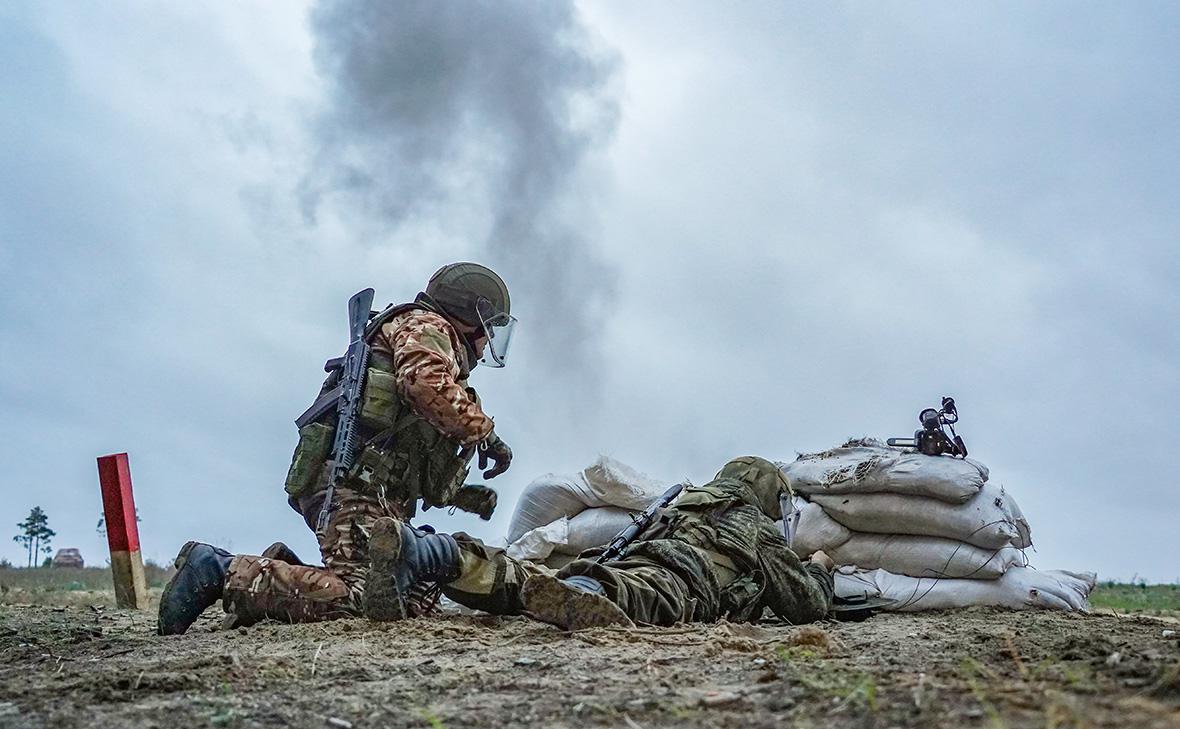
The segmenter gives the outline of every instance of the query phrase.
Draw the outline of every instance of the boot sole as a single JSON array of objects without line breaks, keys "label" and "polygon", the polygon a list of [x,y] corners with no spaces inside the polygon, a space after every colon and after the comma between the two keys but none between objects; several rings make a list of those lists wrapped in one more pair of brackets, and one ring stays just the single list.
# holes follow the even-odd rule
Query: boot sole
[{"label": "boot sole", "polygon": [[[182,547],[174,561],[175,572],[166,585],[162,593],[160,603],[162,606],[170,602],[172,594],[179,576],[187,563],[191,550],[199,543],[195,541],[189,541]],[[160,616],[158,614],[157,625],[157,634],[161,635],[170,634],[179,634],[184,632],[170,631],[166,632]]]},{"label": "boot sole", "polygon": [[553,577],[539,575],[528,578],[522,589],[522,598],[526,610],[532,617],[570,631],[614,625],[634,626],[633,622],[618,606],[603,595],[586,592],[570,587]]},{"label": "boot sole", "polygon": [[400,620],[406,617],[405,601],[397,587],[396,574],[402,546],[401,523],[393,518],[383,517],[375,521],[369,541],[370,570],[366,578],[362,607],[365,616],[371,620],[384,622]]}]

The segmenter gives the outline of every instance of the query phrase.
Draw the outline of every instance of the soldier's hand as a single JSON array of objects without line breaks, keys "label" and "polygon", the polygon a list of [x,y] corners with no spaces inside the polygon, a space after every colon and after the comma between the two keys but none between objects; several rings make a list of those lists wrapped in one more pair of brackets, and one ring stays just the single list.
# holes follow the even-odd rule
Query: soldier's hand
[{"label": "soldier's hand", "polygon": [[478,467],[483,470],[488,466],[489,460],[495,463],[493,468],[483,471],[483,477],[489,480],[505,472],[510,466],[512,458],[512,451],[504,441],[493,431],[480,445]]},{"label": "soldier's hand", "polygon": [[824,551],[817,551],[811,555],[810,561],[822,566],[829,572],[833,571],[835,567],[834,560],[828,555]]}]

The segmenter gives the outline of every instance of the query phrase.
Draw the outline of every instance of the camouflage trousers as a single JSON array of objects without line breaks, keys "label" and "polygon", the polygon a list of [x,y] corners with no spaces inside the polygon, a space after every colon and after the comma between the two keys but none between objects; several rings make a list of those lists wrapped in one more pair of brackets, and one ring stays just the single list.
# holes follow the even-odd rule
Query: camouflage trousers
[{"label": "camouflage trousers", "polygon": [[591,558],[578,559],[558,570],[509,557],[502,549],[489,547],[464,534],[455,534],[460,550],[460,577],[443,587],[443,593],[460,604],[494,614],[522,614],[524,607],[520,594],[524,583],[533,574],[545,574],[561,578],[576,575],[590,576],[603,585],[607,597],[636,622],[665,626],[688,621],[710,622],[725,617],[757,620],[761,610],[754,595],[752,600],[747,588],[753,583],[738,573],[731,561],[723,556],[674,539],[649,540],[632,545],[624,558],[605,564],[598,564]]},{"label": "camouflage trousers", "polygon": [[[271,619],[294,623],[322,621],[359,615],[369,564],[368,540],[374,522],[383,516],[402,518],[400,506],[361,492],[342,488],[336,491],[336,505],[323,536],[317,535],[324,567],[294,565],[277,559],[248,555],[236,555],[230,564],[223,594],[223,607],[238,625],[249,625],[264,619]],[[310,526],[314,525],[319,503],[318,499],[301,510]]]}]

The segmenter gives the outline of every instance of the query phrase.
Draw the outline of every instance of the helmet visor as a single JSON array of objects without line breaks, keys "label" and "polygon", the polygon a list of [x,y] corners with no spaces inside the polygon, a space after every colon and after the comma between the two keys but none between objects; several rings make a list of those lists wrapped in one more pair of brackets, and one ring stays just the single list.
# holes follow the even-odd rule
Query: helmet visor
[{"label": "helmet visor", "polygon": [[484,332],[487,338],[487,344],[480,362],[486,366],[499,368],[504,367],[513,331],[517,321],[514,317],[506,313],[494,310],[490,302],[481,298],[477,303],[476,309]]}]

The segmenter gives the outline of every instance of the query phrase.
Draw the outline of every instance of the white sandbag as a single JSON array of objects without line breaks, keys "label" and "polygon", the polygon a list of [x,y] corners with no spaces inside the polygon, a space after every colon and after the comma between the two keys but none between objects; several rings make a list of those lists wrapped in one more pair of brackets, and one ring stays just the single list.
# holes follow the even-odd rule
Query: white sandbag
[{"label": "white sandbag", "polygon": [[513,558],[537,561],[547,561],[555,555],[575,556],[588,549],[606,544],[632,522],[631,511],[614,507],[596,507],[584,509],[572,518],[562,517],[546,525],[530,530],[508,546],[507,553]]},{"label": "white sandbag", "polygon": [[876,570],[864,570],[850,566],[836,568],[834,575],[834,592],[836,597],[846,599],[869,598],[879,597],[881,593],[875,582]]},{"label": "white sandbag", "polygon": [[[799,511],[799,518],[792,548],[801,558],[805,559],[815,552],[822,550],[826,552],[842,545],[853,535],[850,530],[827,515],[818,504],[797,500],[796,505]],[[781,522],[778,523],[781,531]]]},{"label": "white sandbag", "polygon": [[837,565],[852,565],[868,570],[881,568],[894,573],[917,577],[938,577],[993,580],[999,578],[1011,567],[1028,565],[1023,552],[1012,547],[985,549],[963,542],[936,537],[922,536],[853,533],[842,544],[825,550]]},{"label": "white sandbag", "polygon": [[620,532],[632,523],[632,511],[615,507],[588,508],[568,520],[568,533],[565,542],[554,545],[554,552],[567,555],[576,555],[588,549],[606,544]]},{"label": "white sandbag", "polygon": [[582,471],[583,475],[598,503],[587,503],[587,507],[616,506],[624,509],[643,510],[655,499],[662,495],[671,484],[657,480],[611,457],[600,455],[596,461]]},{"label": "white sandbag", "polygon": [[972,606],[994,606],[1014,609],[1045,608],[1089,612],[1088,596],[1097,580],[1095,574],[1036,570],[1030,567],[1012,567],[998,580],[980,580],[919,578],[894,574],[885,570],[857,571],[850,574],[838,571],[836,577],[838,595],[860,594],[867,582],[872,582],[881,596],[897,601],[891,611],[914,611],[961,608]]},{"label": "white sandbag", "polygon": [[880,492],[929,497],[952,503],[963,503],[973,497],[987,480],[989,472],[984,465],[971,459],[960,459],[947,456],[929,456],[883,445],[878,441],[868,439],[820,453],[800,455],[795,462],[780,464],[796,493],[829,495]]},{"label": "white sandbag", "polygon": [[517,501],[507,534],[508,543],[516,543],[525,533],[547,525],[559,519],[575,515],[586,508],[585,501],[590,497],[590,489],[581,474],[563,475],[549,473],[537,478],[527,485]]},{"label": "white sandbag", "polygon": [[569,521],[565,516],[547,524],[528,531],[519,538],[508,545],[506,551],[509,556],[515,559],[540,561],[550,556],[557,546],[568,542]]},{"label": "white sandbag", "polygon": [[846,496],[814,495],[810,498],[821,506],[829,516],[855,532],[943,537],[969,543],[983,548],[996,549],[1013,544],[1019,534],[1009,515],[1005,502],[1008,497],[1001,487],[985,484],[976,495],[964,504],[951,504],[937,499],[888,493],[851,494]]},{"label": "white sandbag", "polygon": [[517,502],[506,538],[512,544],[528,531],[548,524],[563,517],[573,517],[586,508],[613,506],[627,509],[642,510],[665,491],[667,486],[608,456],[600,456],[595,462],[577,474],[545,474],[526,486]]}]

